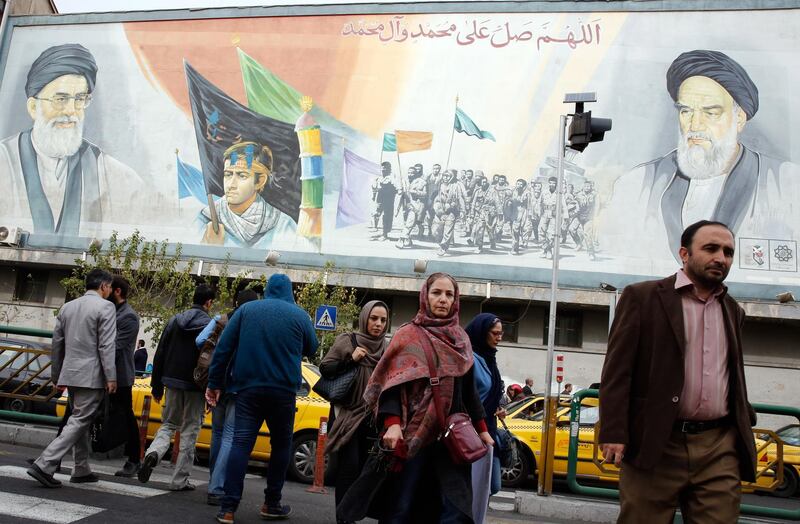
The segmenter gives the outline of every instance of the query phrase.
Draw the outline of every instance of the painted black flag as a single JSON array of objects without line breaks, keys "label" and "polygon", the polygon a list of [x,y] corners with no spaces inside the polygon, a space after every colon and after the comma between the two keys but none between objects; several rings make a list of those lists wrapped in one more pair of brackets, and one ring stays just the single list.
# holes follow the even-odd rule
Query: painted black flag
[{"label": "painted black flag", "polygon": [[257,113],[235,101],[201,75],[185,61],[184,63],[187,83],[203,174],[207,193],[223,197],[223,153],[229,146],[244,141],[252,141],[268,146],[273,154],[273,172],[261,196],[270,204],[297,221],[301,196],[299,145],[294,126]]}]

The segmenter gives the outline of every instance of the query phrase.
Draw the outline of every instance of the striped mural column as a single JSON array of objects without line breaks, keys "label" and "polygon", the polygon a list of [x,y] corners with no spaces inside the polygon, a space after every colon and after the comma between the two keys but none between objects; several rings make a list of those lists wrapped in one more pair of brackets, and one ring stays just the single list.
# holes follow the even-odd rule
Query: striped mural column
[{"label": "striped mural column", "polygon": [[304,112],[297,121],[295,128],[299,140],[301,164],[301,181],[302,187],[299,219],[297,229],[298,235],[308,238],[314,243],[318,250],[321,248],[324,178],[322,160],[321,129],[310,114],[313,102],[309,96],[303,96],[300,101],[301,107]]}]

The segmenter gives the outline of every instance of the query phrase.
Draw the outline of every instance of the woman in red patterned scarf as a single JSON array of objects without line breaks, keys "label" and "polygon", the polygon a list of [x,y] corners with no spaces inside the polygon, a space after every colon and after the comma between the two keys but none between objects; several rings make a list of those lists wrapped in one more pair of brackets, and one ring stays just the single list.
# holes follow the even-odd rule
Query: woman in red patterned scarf
[{"label": "woman in red patterned scarf", "polygon": [[440,380],[439,391],[445,413],[467,412],[483,441],[489,446],[494,443],[486,428],[485,414],[476,390],[472,369],[473,357],[469,338],[459,324],[459,294],[457,282],[447,273],[435,273],[427,279],[421,290],[419,311],[411,322],[399,328],[375,369],[363,397],[376,417],[378,424],[385,429],[382,444],[407,458],[385,515],[380,519],[380,523],[472,523],[470,465],[458,465],[452,462],[444,445],[438,440],[441,430],[432,395],[429,369],[425,355],[422,337],[426,337],[432,346]]}]

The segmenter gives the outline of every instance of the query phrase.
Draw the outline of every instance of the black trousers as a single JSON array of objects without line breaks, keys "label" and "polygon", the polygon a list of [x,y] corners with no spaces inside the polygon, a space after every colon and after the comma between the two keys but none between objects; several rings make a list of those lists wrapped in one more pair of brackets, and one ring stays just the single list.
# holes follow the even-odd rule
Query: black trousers
[{"label": "black trousers", "polygon": [[124,452],[130,462],[137,463],[140,461],[140,435],[137,421],[133,411],[132,400],[132,387],[118,387],[116,393],[109,395],[113,409],[121,411],[125,413],[125,429],[127,436]]},{"label": "black trousers", "polygon": [[338,506],[349,488],[359,476],[367,459],[368,453],[377,438],[377,434],[374,428],[370,427],[365,420],[359,427],[349,441],[338,450],[336,460],[337,464],[335,488],[335,500]]}]

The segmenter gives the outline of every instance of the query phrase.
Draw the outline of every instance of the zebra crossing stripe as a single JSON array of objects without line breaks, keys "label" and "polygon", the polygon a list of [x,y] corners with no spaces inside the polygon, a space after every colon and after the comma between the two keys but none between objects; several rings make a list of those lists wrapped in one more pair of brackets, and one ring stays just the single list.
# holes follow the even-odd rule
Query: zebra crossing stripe
[{"label": "zebra crossing stripe", "polygon": [[54,500],[51,500],[12,493],[0,492],[0,515],[6,515],[12,517],[28,519],[36,521],[63,524],[68,524],[89,517],[105,510],[102,508]]},{"label": "zebra crossing stripe", "polygon": [[[98,463],[91,463],[92,472],[105,474],[110,476],[114,476],[114,473],[120,469],[121,465],[114,465]],[[169,474],[159,473],[157,469],[150,475],[149,486],[153,483],[159,483],[170,484],[172,476]],[[195,480],[194,473],[189,481],[197,487],[207,484],[206,480]],[[62,471],[65,469],[73,470],[73,463],[70,461],[62,461]],[[199,472],[203,470],[194,466],[193,471]],[[254,478],[260,478],[257,474]]]},{"label": "zebra crossing stripe", "polygon": [[[124,484],[116,482],[102,480],[92,483],[69,483],[70,476],[65,474],[55,474],[54,477],[62,482],[64,486],[74,488],[139,498],[147,498],[164,494],[170,491],[132,484]],[[18,479],[26,479],[36,482],[26,474],[27,467],[8,466],[0,466],[0,476]]]}]

